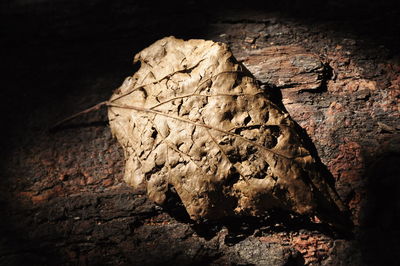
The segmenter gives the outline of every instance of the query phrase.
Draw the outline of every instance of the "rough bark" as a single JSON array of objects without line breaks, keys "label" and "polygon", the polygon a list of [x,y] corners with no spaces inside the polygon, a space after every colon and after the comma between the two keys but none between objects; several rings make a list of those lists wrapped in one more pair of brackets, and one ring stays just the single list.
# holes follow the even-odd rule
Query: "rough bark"
[{"label": "rough bark", "polygon": [[263,84],[283,89],[288,88],[299,90],[309,90],[320,89],[325,85],[324,83],[329,73],[326,67],[318,55],[307,52],[304,48],[296,46],[273,46],[265,48],[251,51],[248,57],[244,59],[244,64],[248,66],[250,72],[258,74],[257,79],[263,83]]}]

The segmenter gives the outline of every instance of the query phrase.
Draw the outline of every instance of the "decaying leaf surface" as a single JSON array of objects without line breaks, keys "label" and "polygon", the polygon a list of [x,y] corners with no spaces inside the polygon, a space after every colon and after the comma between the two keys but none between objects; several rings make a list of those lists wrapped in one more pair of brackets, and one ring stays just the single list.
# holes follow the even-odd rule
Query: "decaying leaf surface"
[{"label": "decaying leaf surface", "polygon": [[171,192],[178,194],[192,220],[215,219],[232,215],[260,215],[272,208],[281,208],[301,214],[315,214],[326,217],[333,213],[338,214],[345,209],[336,193],[320,174],[316,162],[305,145],[293,121],[287,113],[276,105],[258,85],[256,80],[246,68],[236,60],[225,44],[202,40],[182,40],[169,36],[156,42],[136,55],[135,62],[141,62],[141,67],[132,77],[128,77],[123,84],[112,96],[109,102],[109,118],[112,131],[124,149],[126,161],[125,172],[125,181],[133,187],[146,186],[149,197],[158,204],[164,204]]}]

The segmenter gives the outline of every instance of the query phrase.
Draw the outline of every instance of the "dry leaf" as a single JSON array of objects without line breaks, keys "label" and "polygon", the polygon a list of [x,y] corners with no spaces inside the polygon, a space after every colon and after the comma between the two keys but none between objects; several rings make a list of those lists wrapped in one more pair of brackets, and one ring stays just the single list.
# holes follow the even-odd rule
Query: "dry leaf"
[{"label": "dry leaf", "polygon": [[251,73],[235,59],[226,44],[202,40],[184,40],[168,37],[156,42],[136,55],[134,61],[141,63],[141,67],[132,77],[128,77],[123,84],[112,96],[108,103],[110,124],[112,131],[124,149],[126,162],[125,181],[133,187],[146,186],[148,195],[156,203],[163,205],[171,191],[178,194],[192,220],[215,219],[232,215],[261,215],[271,208],[281,208],[301,214],[317,213],[322,219],[333,221],[345,208],[334,190],[321,176],[316,160],[312,157],[289,114],[276,105],[258,85]]}]

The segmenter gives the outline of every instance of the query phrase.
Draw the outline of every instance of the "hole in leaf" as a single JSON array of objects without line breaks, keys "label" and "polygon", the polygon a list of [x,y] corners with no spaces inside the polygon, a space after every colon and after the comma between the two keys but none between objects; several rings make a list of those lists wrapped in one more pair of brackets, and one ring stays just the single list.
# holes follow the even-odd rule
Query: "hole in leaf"
[{"label": "hole in leaf", "polygon": [[153,132],[152,133],[151,138],[156,139],[156,138],[158,134],[157,130],[154,128],[152,128]]},{"label": "hole in leaf", "polygon": [[224,112],[224,113],[222,117],[222,120],[231,120],[233,119],[233,115],[231,111],[228,111]]},{"label": "hole in leaf", "polygon": [[249,124],[250,120],[251,122],[251,118],[252,117],[248,116],[244,119],[244,123],[245,125]]}]

